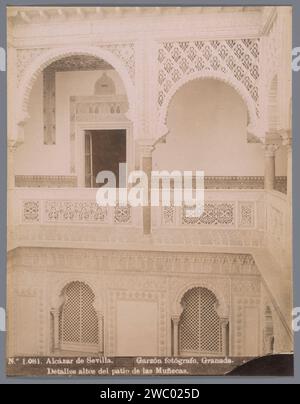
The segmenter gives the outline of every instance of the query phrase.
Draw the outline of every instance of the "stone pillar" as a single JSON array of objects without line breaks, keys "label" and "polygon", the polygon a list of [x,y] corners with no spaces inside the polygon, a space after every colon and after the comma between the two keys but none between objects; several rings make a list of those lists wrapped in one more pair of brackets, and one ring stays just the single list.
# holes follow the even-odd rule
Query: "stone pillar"
[{"label": "stone pillar", "polygon": [[148,205],[143,207],[143,230],[145,235],[151,235],[151,219],[152,221],[151,214],[151,188],[152,166],[152,154],[153,148],[152,143],[145,144],[145,143],[141,145],[141,160],[140,167],[141,165],[141,170],[145,172],[148,178]]},{"label": "stone pillar", "polygon": [[273,190],[275,187],[275,154],[278,148],[278,145],[272,144],[266,144],[268,145],[264,145],[265,155],[265,180],[264,182],[266,191],[267,190]]},{"label": "stone pillar", "polygon": [[59,339],[59,309],[53,309],[52,308],[51,313],[53,317],[53,328],[54,346],[54,351],[58,350],[60,348]]},{"label": "stone pillar", "polygon": [[228,328],[229,322],[228,318],[222,318],[221,320],[221,324],[222,342],[222,354],[225,356],[223,357],[228,357],[229,355],[229,347]]},{"label": "stone pillar", "polygon": [[179,355],[179,326],[180,316],[174,316],[172,317],[173,329],[173,356],[175,356],[175,357]]}]

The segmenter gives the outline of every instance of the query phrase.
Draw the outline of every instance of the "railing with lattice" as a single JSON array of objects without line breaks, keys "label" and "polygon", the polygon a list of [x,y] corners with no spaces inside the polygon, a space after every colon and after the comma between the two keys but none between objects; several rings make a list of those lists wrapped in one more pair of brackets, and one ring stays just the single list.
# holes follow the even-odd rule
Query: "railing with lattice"
[{"label": "railing with lattice", "polygon": [[[204,203],[202,211],[199,215],[194,209],[186,205],[178,206],[172,204],[169,206],[162,206],[158,209],[154,209],[154,225],[158,227],[183,227],[187,228],[194,226],[208,228],[246,229],[252,229],[265,230],[265,222],[264,218],[266,206],[265,205],[265,194],[263,190],[205,190],[204,195]],[[196,214],[195,217],[191,216],[194,210]]]},{"label": "railing with lattice", "polygon": [[15,224],[58,224],[97,225],[109,226],[120,225],[136,227],[141,227],[141,209],[138,207],[133,207],[119,204],[110,207],[104,206],[99,206],[96,201],[96,189],[77,189],[73,188],[65,189],[20,189],[14,190],[14,197],[16,217]]}]

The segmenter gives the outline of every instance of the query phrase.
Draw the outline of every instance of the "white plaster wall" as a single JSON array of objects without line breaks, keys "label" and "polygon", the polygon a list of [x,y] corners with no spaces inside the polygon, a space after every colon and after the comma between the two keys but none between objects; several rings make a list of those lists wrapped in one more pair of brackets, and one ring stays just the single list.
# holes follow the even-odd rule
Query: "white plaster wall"
[{"label": "white plaster wall", "polygon": [[139,300],[137,301],[128,301],[120,300],[117,305],[117,349],[116,356],[155,356],[159,355],[158,344],[158,322],[159,314],[157,302],[151,302]]},{"label": "white plaster wall", "polygon": [[284,147],[280,147],[276,153],[275,160],[275,166],[276,176],[287,176],[287,148],[283,146]]},{"label": "white plaster wall", "polygon": [[[39,76],[32,90],[30,97],[29,112],[30,118],[26,125],[25,132],[25,142],[17,149],[15,159],[15,175],[70,175],[70,123],[69,102],[71,96],[88,96],[94,94],[94,86],[96,82],[102,75],[102,71],[78,71],[76,72],[62,72],[56,73],[56,145],[44,145],[43,132],[43,79],[42,75]],[[105,73],[115,81],[117,95],[126,93],[122,82],[117,72],[113,70],[110,70]]]},{"label": "white plaster wall", "polygon": [[[209,79],[205,80],[195,80],[182,87],[175,95],[169,106],[167,125],[170,131],[167,137],[167,143],[159,145],[154,153],[154,169],[203,170],[207,176],[233,176],[237,175],[254,176],[264,175],[264,153],[261,144],[247,143],[247,135],[246,131],[247,121],[247,110],[243,100],[237,92],[228,85],[220,81]],[[277,175],[285,175],[284,154],[281,153],[277,160]]]},{"label": "white plaster wall", "polygon": [[[179,90],[170,104],[167,123],[170,130],[167,140],[167,144],[159,145],[154,153],[154,169],[204,170],[206,175],[212,176],[217,175],[227,176],[236,175],[264,175],[264,154],[261,145],[247,143],[246,127],[247,119],[247,111],[243,101],[236,91],[224,83],[216,80],[195,80]],[[39,76],[31,92],[29,108],[30,118],[25,128],[25,142],[16,150],[15,169],[15,175],[70,175],[70,132],[69,101],[71,96],[87,96],[93,94],[96,81],[103,72],[97,71],[89,72],[61,72],[56,74],[56,145],[43,145],[43,77]],[[286,150],[283,146],[276,154],[276,175],[286,175]],[[106,72],[115,81],[117,94],[126,94],[121,78],[116,71],[112,70]]]}]

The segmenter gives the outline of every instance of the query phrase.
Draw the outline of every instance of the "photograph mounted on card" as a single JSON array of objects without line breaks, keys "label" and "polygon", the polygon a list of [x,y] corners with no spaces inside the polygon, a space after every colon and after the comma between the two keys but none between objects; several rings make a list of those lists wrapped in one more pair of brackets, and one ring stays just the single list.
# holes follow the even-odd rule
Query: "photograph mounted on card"
[{"label": "photograph mounted on card", "polygon": [[94,376],[289,375],[293,374],[292,288],[292,90],[291,85],[292,7],[35,7],[7,7],[8,118],[7,147],[8,172],[7,275],[7,376]]}]

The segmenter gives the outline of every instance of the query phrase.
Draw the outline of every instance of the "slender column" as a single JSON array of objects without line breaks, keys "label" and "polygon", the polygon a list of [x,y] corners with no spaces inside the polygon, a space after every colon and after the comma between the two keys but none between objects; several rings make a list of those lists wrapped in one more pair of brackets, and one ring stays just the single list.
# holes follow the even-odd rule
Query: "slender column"
[{"label": "slender column", "polygon": [[265,155],[265,189],[268,190],[273,190],[275,187],[275,153],[279,146],[274,144],[267,144],[269,145],[264,145]]},{"label": "slender column", "polygon": [[229,348],[228,350],[229,345],[228,336],[228,327],[229,321],[227,318],[223,318],[222,320],[221,318],[221,324],[222,342],[222,352],[224,356],[224,357],[228,357],[229,353]]},{"label": "slender column", "polygon": [[172,317],[173,329],[173,356],[175,356],[175,357],[179,355],[179,326],[180,316],[174,316]]},{"label": "slender column", "polygon": [[58,350],[59,348],[59,309],[52,309],[51,311],[53,318],[53,326],[54,344],[54,350]]},{"label": "slender column", "polygon": [[141,168],[146,174],[148,178],[148,205],[143,207],[143,226],[144,234],[146,235],[150,235],[151,233],[151,187],[152,165],[152,154],[153,148],[152,144],[143,144],[141,147]]}]

